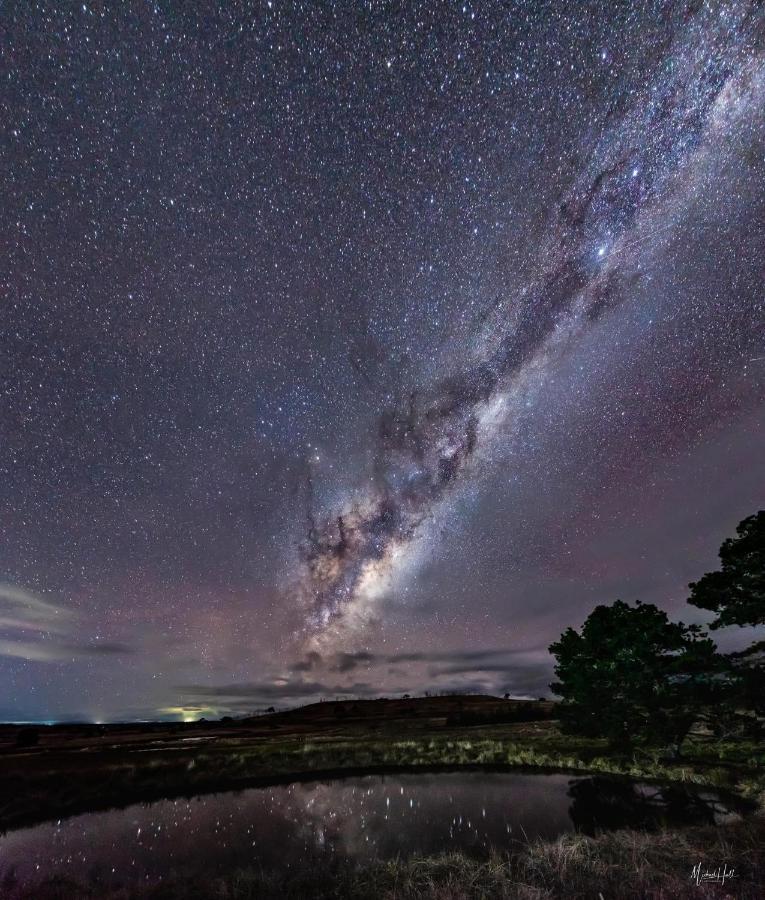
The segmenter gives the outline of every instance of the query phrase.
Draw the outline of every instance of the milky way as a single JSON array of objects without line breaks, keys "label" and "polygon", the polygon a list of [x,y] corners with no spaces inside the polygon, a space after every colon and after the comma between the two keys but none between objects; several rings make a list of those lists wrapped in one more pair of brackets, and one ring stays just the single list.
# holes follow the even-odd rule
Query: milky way
[{"label": "milky way", "polygon": [[687,584],[713,565],[720,541],[765,501],[763,260],[765,256],[765,13],[756,2],[692,2],[280,3],[255,4],[6,4],[0,34],[0,650],[0,719],[197,717],[332,696],[453,690],[546,695],[551,677],[548,645],[601,601],[642,599],[688,620]]},{"label": "milky way", "polygon": [[368,599],[379,595],[379,581],[417,537],[422,524],[462,478],[468,478],[472,458],[512,413],[507,397],[529,368],[550,366],[550,357],[607,310],[628,299],[630,279],[642,277],[634,258],[634,246],[652,240],[655,231],[674,228],[667,202],[690,206],[701,189],[699,169],[709,165],[708,156],[724,149],[724,137],[763,112],[763,23],[751,8],[690,11],[681,27],[668,27],[665,40],[656,48],[656,77],[627,98],[615,98],[602,133],[578,151],[587,164],[555,204],[540,250],[537,274],[518,293],[497,299],[471,349],[471,362],[458,374],[422,397],[415,392],[380,418],[373,489],[353,498],[328,521],[319,525],[311,518],[306,547],[307,592],[316,607],[310,624],[321,631],[331,625],[333,638],[344,626],[363,627],[374,610]]}]

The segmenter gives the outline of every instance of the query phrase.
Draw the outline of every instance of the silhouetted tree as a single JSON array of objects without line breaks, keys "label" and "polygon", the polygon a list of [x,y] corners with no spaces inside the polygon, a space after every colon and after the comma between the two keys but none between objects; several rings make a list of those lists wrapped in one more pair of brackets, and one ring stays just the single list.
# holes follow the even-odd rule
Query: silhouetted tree
[{"label": "silhouetted tree", "polygon": [[690,584],[691,594],[689,601],[692,605],[716,612],[717,617],[710,627],[715,629],[730,625],[752,626],[765,624],[765,509],[741,521],[737,528],[737,537],[726,539],[721,546],[719,553],[722,566],[719,570],[705,574],[699,581]]},{"label": "silhouetted tree", "polygon": [[[752,626],[765,625],[765,511],[762,510],[740,522],[736,530],[738,536],[724,540],[719,552],[721,567],[717,571],[707,573],[698,581],[690,584],[691,594],[688,602],[695,606],[715,612],[717,616],[710,627],[716,629],[728,626]],[[725,658],[728,664],[731,692],[731,696],[727,707],[728,719],[735,719],[737,706],[752,712],[761,719],[765,717],[765,641],[757,641],[744,650],[729,654]],[[757,731],[762,728],[754,721],[745,724]]]},{"label": "silhouetted tree", "polygon": [[634,607],[617,600],[612,606],[598,606],[587,619],[580,633],[570,627],[549,650],[557,659],[555,673],[559,680],[550,688],[563,699],[559,713],[564,728],[571,732],[608,738],[614,747],[627,747],[640,740],[668,746],[678,755],[683,741],[703,708],[712,702],[719,691],[718,676],[721,664],[712,641],[705,636],[699,626],[671,623],[665,613],[652,604],[637,603]]}]

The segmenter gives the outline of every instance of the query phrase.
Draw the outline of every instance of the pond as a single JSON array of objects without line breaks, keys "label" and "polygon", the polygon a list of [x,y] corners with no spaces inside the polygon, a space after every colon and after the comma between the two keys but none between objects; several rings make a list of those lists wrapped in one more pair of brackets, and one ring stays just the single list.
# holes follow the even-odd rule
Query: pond
[{"label": "pond", "polygon": [[574,829],[587,833],[622,827],[647,828],[721,822],[741,811],[712,792],[637,783],[617,778],[477,771],[360,776],[331,781],[315,781],[163,801],[82,815],[0,835],[0,886],[29,884],[54,875],[115,888],[140,882],[151,883],[180,874],[186,876],[224,874],[238,867],[282,867],[304,865],[312,859],[340,858],[356,861],[459,850],[478,857],[494,850],[505,851],[536,838],[550,839]]}]

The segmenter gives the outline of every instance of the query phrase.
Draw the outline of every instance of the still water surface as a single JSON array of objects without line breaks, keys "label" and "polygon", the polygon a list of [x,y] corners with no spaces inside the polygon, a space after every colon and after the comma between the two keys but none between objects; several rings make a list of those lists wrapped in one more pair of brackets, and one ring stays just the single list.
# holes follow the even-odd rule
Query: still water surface
[{"label": "still water surface", "polygon": [[155,881],[176,875],[229,873],[235,866],[296,867],[329,855],[359,861],[458,850],[480,857],[493,849],[504,851],[539,837],[549,839],[575,829],[589,834],[601,829],[721,822],[737,813],[711,792],[696,792],[607,778],[575,777],[563,774],[522,774],[473,771],[429,774],[372,775],[325,782],[300,783],[135,805],[126,808],[87,814],[0,835],[0,882],[26,884],[55,875],[112,886]]}]

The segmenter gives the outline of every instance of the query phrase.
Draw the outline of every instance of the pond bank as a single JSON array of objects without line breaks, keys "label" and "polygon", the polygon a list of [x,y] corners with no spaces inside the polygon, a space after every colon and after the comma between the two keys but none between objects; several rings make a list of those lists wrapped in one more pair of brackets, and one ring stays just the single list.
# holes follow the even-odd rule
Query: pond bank
[{"label": "pond bank", "polygon": [[[700,897],[760,900],[765,879],[765,820],[760,815],[731,825],[649,833],[630,831],[611,832],[592,838],[567,834],[554,841],[535,843],[513,857],[495,856],[481,862],[458,853],[383,862],[357,867],[344,865],[306,866],[296,871],[241,868],[217,878],[188,880],[178,876],[158,886],[107,893],[88,885],[59,880],[39,883],[30,889],[7,895],[15,900],[215,900],[369,900],[465,900],[472,897],[501,900],[550,900],[604,897],[610,900],[696,900]],[[698,883],[693,868],[699,865],[706,869],[726,868],[734,874],[726,882]]]},{"label": "pond bank", "polygon": [[202,744],[166,747],[154,740],[143,744],[78,747],[69,751],[5,752],[0,759],[0,830],[83,812],[160,799],[304,779],[366,771],[467,766],[512,767],[620,775],[645,779],[707,786],[756,800],[765,789],[765,749],[750,742],[720,742],[705,738],[689,741],[685,759],[666,762],[658,752],[644,750],[628,755],[613,755],[602,741],[562,735],[554,722],[449,729],[425,723],[406,729],[392,728],[383,733],[356,727],[304,734],[238,734],[234,729],[218,733]]},{"label": "pond bank", "polygon": [[[684,760],[664,761],[659,753],[645,750],[626,755],[611,755],[603,742],[560,734],[555,722],[452,728],[430,722],[373,729],[350,725],[308,733],[245,733],[232,729],[194,735],[193,745],[149,740],[125,746],[79,746],[68,751],[5,752],[0,761],[0,822],[4,828],[137,802],[243,788],[252,785],[348,774],[353,771],[490,767],[610,774],[712,787],[761,801],[765,784],[765,749],[746,741],[722,742],[700,736],[689,741]],[[115,894],[113,899],[168,900],[214,897],[223,900],[270,897],[427,898],[510,897],[524,898],[581,897],[671,897],[675,900],[701,896],[761,897],[765,876],[765,821],[761,812],[736,823],[651,833],[625,830],[588,838],[576,834],[533,843],[514,856],[480,861],[455,854],[350,866],[287,872],[232,868],[230,873],[190,884],[182,878],[164,883],[161,889]],[[62,900],[108,896],[85,885],[57,883],[37,886],[34,892],[15,896]],[[736,867],[736,878],[728,884],[699,887],[690,880],[693,865]]]}]

